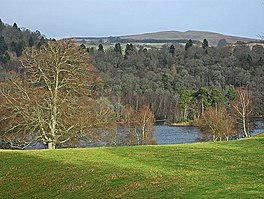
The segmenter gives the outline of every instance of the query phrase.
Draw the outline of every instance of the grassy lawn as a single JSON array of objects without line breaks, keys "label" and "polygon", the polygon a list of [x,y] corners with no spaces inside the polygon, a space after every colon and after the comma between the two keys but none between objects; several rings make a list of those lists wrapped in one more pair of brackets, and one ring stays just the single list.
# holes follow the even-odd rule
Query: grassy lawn
[{"label": "grassy lawn", "polygon": [[81,149],[46,150],[28,151],[12,151],[0,150],[0,198],[162,198],[264,198],[264,137],[219,143],[214,143],[159,146],[125,147]]}]

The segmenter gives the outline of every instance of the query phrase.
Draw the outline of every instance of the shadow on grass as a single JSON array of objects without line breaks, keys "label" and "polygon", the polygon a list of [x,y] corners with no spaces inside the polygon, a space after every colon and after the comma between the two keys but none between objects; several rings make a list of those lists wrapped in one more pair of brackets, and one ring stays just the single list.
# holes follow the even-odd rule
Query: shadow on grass
[{"label": "shadow on grass", "polygon": [[[171,187],[171,179],[163,175],[162,172],[156,169],[152,170],[136,161],[132,161],[130,165],[127,159],[118,158],[118,161],[115,156],[103,151],[90,157],[89,152],[93,153],[97,151],[86,149],[88,150],[71,150],[70,156],[67,156],[67,150],[50,151],[20,152],[11,151],[5,152],[0,152],[0,198],[92,198],[125,198],[134,197],[155,198],[161,194],[164,196],[171,194],[166,193],[166,189]],[[184,193],[179,191],[178,196]]]},{"label": "shadow on grass", "polygon": [[264,179],[263,167],[264,163],[262,156],[264,147],[263,143],[264,139],[260,139],[240,142],[220,143],[214,144],[179,146],[128,147],[85,149],[78,149],[30,151],[0,151],[0,198],[114,198],[164,198],[187,197],[201,197],[205,198],[216,197],[224,197],[231,196],[238,199],[243,192],[243,196],[254,198],[260,196],[259,190],[263,189]]}]

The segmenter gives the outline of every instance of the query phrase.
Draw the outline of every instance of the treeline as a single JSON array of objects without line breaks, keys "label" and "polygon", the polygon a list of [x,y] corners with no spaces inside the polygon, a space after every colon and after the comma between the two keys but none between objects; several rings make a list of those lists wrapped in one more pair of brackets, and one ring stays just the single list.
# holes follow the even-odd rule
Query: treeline
[{"label": "treeline", "polygon": [[[139,40],[135,39],[126,39],[111,37],[113,38],[108,38],[110,43],[124,43],[122,44],[127,43],[179,43],[177,44],[181,43],[185,43],[189,41],[186,39],[166,40],[168,39],[137,39]],[[201,43],[198,41],[194,40],[194,43]]]},{"label": "treeline", "polygon": [[[103,37],[99,38],[95,37],[75,37],[71,39],[73,39],[81,43],[91,45],[99,45],[100,43],[103,44],[112,44],[119,43],[123,44],[130,43],[164,43],[168,44],[173,43],[178,43],[176,44],[184,43],[188,42],[188,39],[148,39],[128,39],[117,37]],[[202,43],[201,42],[197,40],[193,40],[194,43],[198,44]]]},{"label": "treeline", "polygon": [[239,88],[229,87],[224,93],[217,87],[210,90],[204,87],[203,87],[196,91],[194,90],[185,90],[181,93],[179,103],[180,110],[181,114],[181,121],[191,121],[201,129],[202,135],[201,140],[212,141],[219,141],[233,139],[237,139],[241,137],[247,137],[251,136],[254,124],[253,117],[253,105],[251,99],[251,94],[249,90],[245,88]]},{"label": "treeline", "polygon": [[1,19],[0,20],[0,70],[17,70],[17,57],[21,56],[23,51],[26,47],[30,47],[35,46],[39,47],[44,44],[47,40],[42,34],[38,31],[33,32],[27,29],[18,27],[17,23],[13,23],[13,26],[3,23]]},{"label": "treeline", "polygon": [[253,110],[254,116],[263,116],[264,104],[264,96],[263,92],[264,88],[264,73],[263,69],[264,61],[264,48],[260,45],[249,46],[246,44],[239,44],[232,46],[226,45],[222,47],[210,47],[206,38],[201,45],[194,45],[190,39],[185,46],[177,45],[164,45],[162,49],[158,50],[154,49],[149,49],[131,44],[126,45],[125,51],[121,51],[121,45],[117,44],[106,51],[102,45],[97,49],[86,48],[92,57],[92,62],[105,82],[101,94],[108,97],[118,107],[117,103],[128,104],[136,110],[145,105],[149,106],[154,113],[156,119],[166,119],[170,121],[176,121],[182,117],[180,101],[180,96],[187,90],[198,90],[203,87],[212,90],[216,89],[221,91],[225,95],[229,87],[240,88],[246,88],[250,91],[252,104],[254,105]]}]

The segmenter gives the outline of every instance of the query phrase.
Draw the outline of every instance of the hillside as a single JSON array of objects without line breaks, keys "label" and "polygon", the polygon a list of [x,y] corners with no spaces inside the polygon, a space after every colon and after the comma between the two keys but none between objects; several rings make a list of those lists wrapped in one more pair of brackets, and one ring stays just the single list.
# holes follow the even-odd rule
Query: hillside
[{"label": "hillside", "polygon": [[180,40],[189,39],[201,41],[205,38],[207,39],[210,45],[216,46],[218,43],[220,39],[226,39],[227,43],[236,43],[237,41],[248,42],[255,41],[255,39],[246,38],[240,37],[230,36],[212,32],[200,31],[188,31],[184,32],[174,31],[162,31],[164,32],[159,32],[142,34],[126,36],[120,37],[124,39],[143,40],[149,39],[162,40]]},{"label": "hillside", "polygon": [[213,143],[204,143],[180,145],[156,146],[126,147],[53,150],[29,151],[0,151],[0,198],[106,198],[262,198],[264,193],[264,158],[264,138],[259,138],[236,141]]},{"label": "hillside", "polygon": [[217,33],[212,32],[200,31],[188,31],[184,32],[174,31],[164,31],[160,32],[148,33],[131,35],[121,36],[111,37],[113,36],[107,37],[81,37],[65,38],[68,39],[73,39],[78,43],[96,44],[97,45],[100,43],[110,44],[117,43],[153,43],[186,43],[190,38],[194,41],[199,41],[201,42],[206,38],[211,46],[217,46],[219,40],[224,39],[228,42],[227,43],[233,44],[237,42],[237,41],[246,42],[256,42],[256,39],[240,37],[225,35]]}]

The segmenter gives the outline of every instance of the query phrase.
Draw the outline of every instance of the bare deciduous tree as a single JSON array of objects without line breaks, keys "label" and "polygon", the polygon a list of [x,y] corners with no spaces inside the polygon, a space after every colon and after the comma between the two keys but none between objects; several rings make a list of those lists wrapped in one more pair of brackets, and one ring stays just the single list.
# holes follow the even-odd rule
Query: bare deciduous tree
[{"label": "bare deciduous tree", "polygon": [[139,111],[137,115],[137,124],[139,133],[140,143],[144,145],[149,144],[154,144],[155,142],[153,138],[154,130],[154,115],[150,109],[149,108],[149,107],[144,105]]},{"label": "bare deciduous tree", "polygon": [[131,106],[127,106],[123,112],[124,116],[124,128],[127,130],[128,134],[128,144],[131,145],[138,145],[155,144],[154,137],[153,139],[154,133],[154,126],[153,128],[154,122],[154,116],[148,106],[144,106],[138,111],[137,112],[133,110]]},{"label": "bare deciduous tree", "polygon": [[88,110],[88,106],[94,103],[91,97],[95,95],[94,91],[94,87],[102,82],[95,74],[93,65],[88,64],[88,55],[83,49],[73,44],[60,41],[56,42],[51,42],[38,48],[30,48],[25,51],[21,59],[22,65],[21,74],[10,74],[10,81],[1,85],[1,110],[2,114],[1,121],[6,124],[0,127],[3,133],[2,137],[11,140],[18,140],[20,144],[22,139],[27,143],[38,140],[48,145],[48,149],[55,149],[56,145],[67,142],[76,138],[78,133],[86,133],[92,129],[102,125],[102,121],[107,113],[103,113],[104,110],[99,111],[94,109]]},{"label": "bare deciduous tree", "polygon": [[218,141],[227,140],[227,141],[236,134],[234,123],[231,116],[229,116],[225,108],[224,107],[220,107],[218,108],[210,108],[204,112],[204,114],[201,118],[199,122],[199,125],[203,133],[204,139],[209,140]]}]

